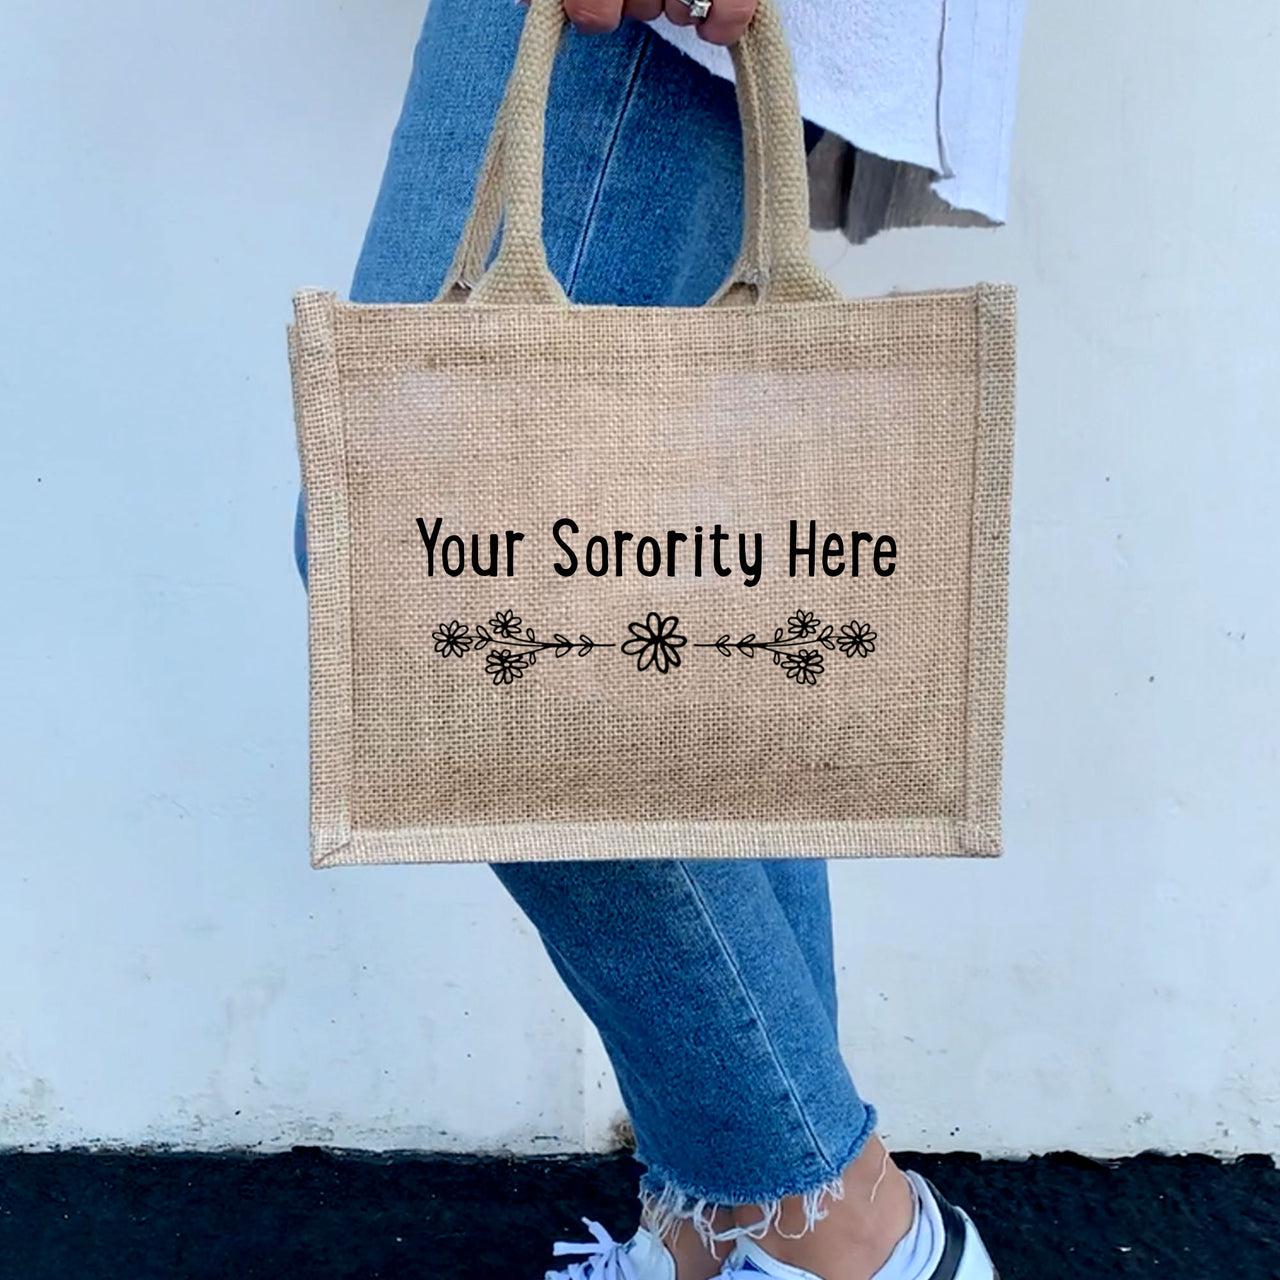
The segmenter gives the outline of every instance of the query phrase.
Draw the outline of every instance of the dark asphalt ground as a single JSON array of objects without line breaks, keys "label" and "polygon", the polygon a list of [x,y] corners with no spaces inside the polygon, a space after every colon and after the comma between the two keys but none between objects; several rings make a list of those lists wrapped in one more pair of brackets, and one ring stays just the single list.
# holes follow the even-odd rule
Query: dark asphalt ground
[{"label": "dark asphalt ground", "polygon": [[[0,1155],[0,1280],[410,1280],[541,1280],[545,1269],[572,1261],[552,1259],[556,1239],[588,1240],[581,1216],[597,1219],[619,1240],[636,1228],[638,1166],[629,1155],[536,1159],[340,1153],[299,1146],[288,1153],[265,1156],[71,1152]],[[895,1151],[898,1164],[921,1171],[976,1220],[1005,1280],[1107,1280],[1117,1277],[1180,1280],[1280,1280],[1280,1172],[1268,1156],[1248,1156],[1226,1163],[1208,1157],[1147,1154],[1105,1163],[1062,1152],[1020,1161],[985,1161],[968,1154],[927,1155]]]}]

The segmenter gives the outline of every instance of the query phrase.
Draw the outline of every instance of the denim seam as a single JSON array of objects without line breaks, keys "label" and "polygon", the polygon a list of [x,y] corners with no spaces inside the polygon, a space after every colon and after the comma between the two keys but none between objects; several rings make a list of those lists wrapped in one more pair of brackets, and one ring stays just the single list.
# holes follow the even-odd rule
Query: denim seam
[{"label": "denim seam", "polygon": [[626,88],[619,105],[582,226],[580,237],[567,273],[566,294],[572,299],[593,227],[592,222],[599,204],[624,120],[636,91],[642,64],[649,50],[652,33],[646,28],[638,45]]},{"label": "denim seam", "polygon": [[731,969],[760,1033],[814,1148],[832,1173],[842,1172],[834,1166],[829,1153],[819,1138],[800,1100],[793,1080],[785,1068],[757,1003],[753,997],[732,952],[726,943],[722,931],[712,915],[705,900],[684,862],[679,860],[680,871],[717,944]]}]

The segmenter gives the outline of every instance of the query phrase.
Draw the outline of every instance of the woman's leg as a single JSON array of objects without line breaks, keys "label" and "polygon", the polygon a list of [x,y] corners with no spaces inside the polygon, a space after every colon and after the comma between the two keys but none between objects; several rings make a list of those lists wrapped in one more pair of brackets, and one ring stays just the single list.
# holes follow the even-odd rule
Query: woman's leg
[{"label": "woman's leg", "polygon": [[780,908],[790,926],[833,1027],[838,1030],[838,1009],[827,861],[820,859],[793,859],[765,859],[762,865]]},{"label": "woman's leg", "polygon": [[799,1234],[840,1187],[842,1174],[873,1137],[876,1109],[860,1098],[846,1069],[824,995],[760,860],[675,860],[496,864],[494,870],[538,930],[554,966],[600,1032],[636,1131],[647,1225],[662,1235],[683,1218],[707,1229],[710,1210],[718,1204],[748,1207],[725,1237],[775,1225],[785,1197],[798,1197],[782,1223],[788,1234]]}]

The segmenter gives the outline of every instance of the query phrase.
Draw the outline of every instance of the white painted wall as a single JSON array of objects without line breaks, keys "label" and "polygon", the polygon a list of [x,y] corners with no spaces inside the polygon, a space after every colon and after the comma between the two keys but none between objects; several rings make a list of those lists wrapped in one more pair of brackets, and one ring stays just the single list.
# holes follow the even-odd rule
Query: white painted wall
[{"label": "white painted wall", "polygon": [[[289,551],[295,465],[282,333],[294,287],[347,285],[407,72],[422,0],[92,4],[7,0],[0,52],[0,279],[0,528],[7,566],[0,657],[0,1147],[74,1143],[557,1150],[600,1144],[615,1104],[596,1046],[528,930],[485,867],[310,869],[306,857],[304,603]],[[1143,1149],[1280,1152],[1280,1009],[1278,506],[1280,152],[1273,141],[1280,45],[1273,3],[1031,5],[1011,225],[999,232],[898,232],[855,252],[834,236],[819,240],[821,258],[851,292],[1008,277],[1022,285],[1022,360],[1009,686],[1006,858],[997,862],[858,862],[834,865],[846,1048],[891,1146],[1006,1154],[1071,1148],[1104,1156]]]}]

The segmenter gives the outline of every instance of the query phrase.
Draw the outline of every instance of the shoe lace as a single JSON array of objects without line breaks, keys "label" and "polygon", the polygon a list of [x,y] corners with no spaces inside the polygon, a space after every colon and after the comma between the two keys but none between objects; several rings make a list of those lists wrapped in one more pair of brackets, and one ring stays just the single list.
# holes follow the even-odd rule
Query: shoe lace
[{"label": "shoe lace", "polygon": [[584,1221],[594,1238],[594,1243],[557,1241],[552,1249],[555,1256],[574,1254],[584,1255],[583,1261],[570,1264],[567,1270],[546,1273],[545,1280],[638,1280],[633,1264],[624,1251],[624,1244],[613,1240],[606,1229],[598,1223],[584,1217]]}]

